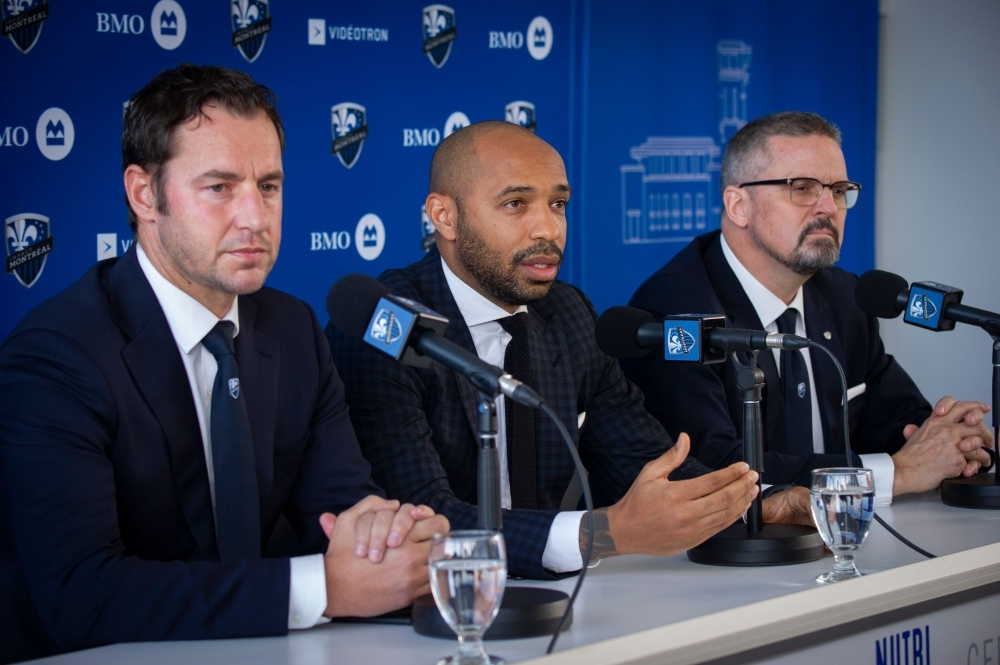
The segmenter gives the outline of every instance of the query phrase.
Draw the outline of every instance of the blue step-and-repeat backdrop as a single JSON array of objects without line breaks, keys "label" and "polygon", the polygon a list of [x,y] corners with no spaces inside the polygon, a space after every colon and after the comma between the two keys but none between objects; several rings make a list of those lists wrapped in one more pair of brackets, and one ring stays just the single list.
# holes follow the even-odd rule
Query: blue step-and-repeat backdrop
[{"label": "blue step-and-repeat backdrop", "polygon": [[324,302],[329,285],[348,272],[377,273],[418,260],[431,238],[422,210],[431,155],[445,135],[473,121],[503,119],[529,126],[563,155],[574,192],[569,208],[569,235],[562,277],[584,288],[599,310],[627,301],[635,287],[696,235],[719,226],[719,166],[727,141],[747,120],[776,110],[799,109],[820,113],[842,128],[850,177],[864,184],[860,203],[850,212],[841,266],[857,272],[873,267],[878,8],[873,0],[804,3],[790,0],[704,2],[545,0],[495,2],[379,0],[351,3],[302,0],[0,0],[3,18],[0,65],[0,220],[4,221],[5,272],[0,275],[0,340],[28,310],[73,282],[96,261],[123,254],[131,244],[121,179],[120,136],[123,106],[157,71],[184,62],[222,65],[247,71],[278,94],[287,136],[283,234],[280,258],[267,284],[307,300],[325,323]]}]

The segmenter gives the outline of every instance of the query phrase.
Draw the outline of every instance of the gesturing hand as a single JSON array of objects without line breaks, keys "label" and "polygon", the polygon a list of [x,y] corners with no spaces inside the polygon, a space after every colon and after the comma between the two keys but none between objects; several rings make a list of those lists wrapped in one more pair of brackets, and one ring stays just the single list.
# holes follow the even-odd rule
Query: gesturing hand
[{"label": "gesturing hand", "polygon": [[740,518],[757,494],[757,473],[750,471],[748,465],[742,462],[694,479],[670,481],[667,476],[684,461],[690,451],[690,441],[687,433],[682,433],[674,446],[659,458],[647,463],[621,501],[607,509],[608,534],[618,554],[634,553],[668,555],[684,551],[699,544]]}]

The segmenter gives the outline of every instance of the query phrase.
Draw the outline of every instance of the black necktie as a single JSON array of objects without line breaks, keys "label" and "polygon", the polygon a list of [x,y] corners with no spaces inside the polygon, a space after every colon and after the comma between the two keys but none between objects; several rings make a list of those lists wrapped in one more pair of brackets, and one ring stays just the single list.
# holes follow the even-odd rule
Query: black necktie
[{"label": "black necktie", "polygon": [[[536,468],[534,414],[532,408],[517,404],[505,397],[505,420],[507,463],[512,509],[537,509]],[[528,313],[523,312],[499,320],[500,325],[513,337],[506,347],[504,359],[504,370],[514,378],[530,386],[532,382],[527,326]]]},{"label": "black necktie", "polygon": [[[809,381],[805,360],[801,350],[783,350],[781,356],[781,378],[785,403],[788,449],[789,454],[806,455],[813,453],[812,408]],[[789,308],[777,320],[778,331],[783,334],[795,334],[797,309]]]},{"label": "black necktie", "polygon": [[233,323],[221,320],[202,341],[205,348],[215,356],[218,366],[212,393],[211,416],[211,443],[213,459],[217,533],[220,558],[223,562],[244,559],[260,559],[261,553],[259,502],[253,444],[244,395],[234,354]]}]

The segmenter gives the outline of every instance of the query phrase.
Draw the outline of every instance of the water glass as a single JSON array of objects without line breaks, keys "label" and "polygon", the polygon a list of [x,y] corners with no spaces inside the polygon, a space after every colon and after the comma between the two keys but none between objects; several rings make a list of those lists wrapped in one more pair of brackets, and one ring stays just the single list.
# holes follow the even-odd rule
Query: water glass
[{"label": "water glass", "polygon": [[819,583],[832,583],[861,576],[854,562],[855,553],[867,536],[874,513],[874,484],[872,470],[853,468],[829,468],[812,470],[811,504],[813,520],[825,544],[833,552],[835,559],[833,570],[816,578]]},{"label": "water glass", "polygon": [[437,665],[477,665],[502,664],[504,660],[487,654],[483,646],[482,637],[493,621],[499,609],[506,583],[507,572],[505,542],[499,531],[454,531],[433,536],[429,560],[431,591],[441,615],[458,637],[458,650],[456,654],[439,660]]}]

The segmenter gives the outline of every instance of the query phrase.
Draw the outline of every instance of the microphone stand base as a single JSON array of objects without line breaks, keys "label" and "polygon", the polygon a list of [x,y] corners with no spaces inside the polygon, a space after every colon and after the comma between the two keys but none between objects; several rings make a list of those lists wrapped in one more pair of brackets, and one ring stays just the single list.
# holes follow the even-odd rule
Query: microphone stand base
[{"label": "microphone stand base", "polygon": [[756,533],[749,533],[746,525],[741,521],[728,527],[700,545],[687,551],[688,558],[695,563],[723,566],[766,566],[795,564],[815,561],[823,557],[825,548],[817,530],[812,527],[790,524],[764,524],[762,530]]},{"label": "microphone stand base", "polygon": [[944,504],[955,507],[989,509],[1000,509],[1000,485],[995,472],[977,474],[967,478],[964,477],[944,480],[941,485],[941,498]]},{"label": "microphone stand base", "polygon": [[[553,634],[570,600],[566,593],[553,589],[533,587],[508,586],[505,590],[499,612],[484,636],[485,640],[533,637]],[[431,595],[425,595],[413,601],[412,620],[414,630],[421,635],[455,640],[456,635],[443,619]],[[561,630],[566,631],[572,623],[573,615],[571,611]]]}]

